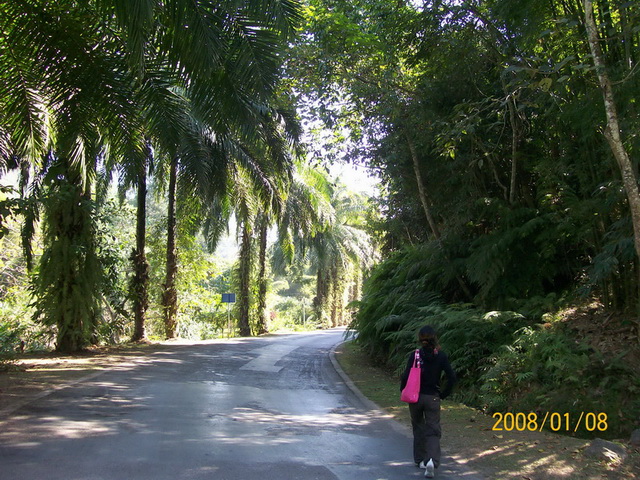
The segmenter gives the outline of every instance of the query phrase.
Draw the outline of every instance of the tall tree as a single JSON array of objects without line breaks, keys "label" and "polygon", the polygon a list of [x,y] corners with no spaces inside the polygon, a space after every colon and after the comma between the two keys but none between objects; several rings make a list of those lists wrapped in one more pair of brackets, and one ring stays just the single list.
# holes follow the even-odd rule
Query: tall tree
[{"label": "tall tree", "polygon": [[[601,40],[598,34],[598,27],[595,20],[593,2],[589,0],[584,0],[585,24],[589,46],[592,55],[604,101],[607,123],[605,130],[605,135],[620,171],[630,210],[633,227],[636,255],[640,261],[640,191],[638,187],[638,176],[622,138],[622,131],[615,99],[613,85],[611,81],[600,44]],[[601,12],[603,18],[607,12]],[[640,280],[637,285],[640,287]]]},{"label": "tall tree", "polygon": [[342,310],[343,304],[342,295],[347,286],[345,282],[347,274],[350,270],[350,266],[359,271],[372,267],[375,257],[374,247],[368,234],[363,227],[363,220],[366,209],[366,203],[361,196],[350,194],[344,187],[339,185],[332,193],[331,202],[335,212],[335,218],[323,228],[319,229],[310,239],[308,247],[311,253],[312,263],[317,270],[316,298],[314,304],[319,321],[330,322],[333,327],[338,323],[338,312]]},{"label": "tall tree", "polygon": [[267,251],[269,223],[267,215],[261,215],[258,221],[258,259],[257,288],[257,301],[256,309],[257,313],[256,330],[258,335],[266,334],[269,330],[268,326],[267,307],[267,292],[268,288],[267,269]]},{"label": "tall tree", "polygon": [[235,210],[241,233],[241,240],[238,276],[239,280],[239,327],[241,336],[248,336],[252,334],[250,318],[250,294],[253,275],[253,261],[255,237],[257,233],[258,249],[257,307],[258,315],[255,329],[258,334],[267,332],[267,323],[264,317],[266,305],[266,255],[267,233],[270,221],[278,217],[282,208],[283,190],[290,180],[293,165],[286,147],[286,139],[280,135],[286,132],[277,133],[271,129],[271,121],[267,120],[263,125],[269,131],[268,136],[275,135],[265,144],[256,143],[244,149],[244,156],[256,166],[262,164],[261,170],[241,168],[236,170],[234,184],[231,191],[236,206]]},{"label": "tall tree", "polygon": [[[35,170],[44,182],[23,190],[32,194],[76,191],[85,206],[93,194],[92,186],[98,163],[111,156],[118,156],[134,141],[131,132],[137,132],[137,114],[131,102],[133,79],[128,71],[120,38],[105,28],[97,11],[90,5],[80,10],[75,3],[63,1],[55,4],[48,2],[1,2],[0,19],[3,36],[0,52],[4,76],[0,93],[4,114],[0,121],[4,159],[18,158],[25,176]],[[44,323],[57,325],[57,348],[61,350],[79,350],[93,340],[99,314],[97,306],[103,301],[99,277],[102,266],[95,251],[96,243],[89,235],[75,235],[74,228],[90,233],[93,220],[85,217],[82,228],[65,216],[49,215],[44,214],[48,256],[42,259],[34,291],[37,295],[38,311]],[[88,289],[83,304],[94,313],[77,308],[73,295],[56,296],[55,291],[60,288],[60,282],[69,282],[74,268],[83,268],[70,260],[66,277],[62,270],[57,270],[59,277],[54,276],[50,266],[66,262],[63,257],[55,258],[51,256],[68,254],[68,248],[86,252],[86,260],[94,258],[95,278],[93,283],[85,282]],[[88,207],[78,218],[94,214],[94,209]],[[64,321],[52,316],[55,312],[64,312]],[[76,270],[77,282],[82,278],[81,270]],[[58,306],[46,305],[47,301],[55,302]],[[35,231],[27,225],[25,232]],[[92,316],[94,321],[87,321],[87,315]],[[24,164],[31,164],[33,168],[24,168]]]},{"label": "tall tree", "polygon": [[[433,202],[436,178],[427,167],[423,146],[425,138],[430,138],[425,128],[425,120],[412,109],[415,104],[428,111],[430,100],[424,93],[423,82],[430,68],[420,51],[420,36],[433,34],[430,28],[439,28],[423,13],[429,9],[428,3],[421,10],[416,4],[367,1],[346,4],[329,0],[315,0],[307,18],[307,27],[310,33],[299,42],[298,62],[292,62],[292,68],[303,80],[300,87],[309,93],[315,104],[307,107],[329,125],[338,125],[337,129],[349,131],[352,142],[361,147],[345,155],[352,161],[367,161],[376,165],[375,145],[379,145],[383,130],[399,139],[394,147],[406,153],[410,168],[403,171],[401,181],[406,183],[410,179],[430,234],[443,251],[443,255],[451,257],[446,243],[442,242],[443,220]],[[463,272],[457,272],[454,277],[467,300],[471,299],[472,293]],[[443,2],[438,2],[432,9],[440,10]]]},{"label": "tall tree", "polygon": [[149,169],[151,152],[151,148],[148,148],[148,157],[145,157],[138,167],[137,178],[137,197],[136,201],[137,205],[136,224],[136,245],[132,255],[132,260],[134,271],[134,275],[131,284],[131,288],[134,301],[134,330],[132,338],[133,341],[140,341],[146,338],[146,313],[149,303],[148,292],[149,270],[149,264],[146,258],[146,208],[147,186],[147,173]]},{"label": "tall tree", "polygon": [[176,335],[178,301],[177,296],[176,280],[178,269],[178,256],[176,243],[177,233],[176,203],[178,159],[174,158],[170,162],[169,173],[167,228],[166,272],[166,277],[163,289],[162,303],[165,322],[165,332],[166,338],[174,338]]}]

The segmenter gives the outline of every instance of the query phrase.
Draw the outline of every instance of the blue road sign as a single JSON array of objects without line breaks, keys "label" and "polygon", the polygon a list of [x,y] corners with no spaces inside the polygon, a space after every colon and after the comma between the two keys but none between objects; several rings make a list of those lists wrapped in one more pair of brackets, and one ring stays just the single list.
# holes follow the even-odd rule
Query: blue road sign
[{"label": "blue road sign", "polygon": [[236,294],[234,293],[223,293],[222,296],[222,303],[235,303],[236,301]]}]

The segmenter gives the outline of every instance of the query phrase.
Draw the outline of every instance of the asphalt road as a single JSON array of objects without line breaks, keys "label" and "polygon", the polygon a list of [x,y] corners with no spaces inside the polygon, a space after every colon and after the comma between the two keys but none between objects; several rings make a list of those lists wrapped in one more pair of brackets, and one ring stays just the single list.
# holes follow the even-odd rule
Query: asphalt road
[{"label": "asphalt road", "polygon": [[[0,479],[87,480],[239,479],[284,480],[293,479],[316,480],[391,480],[422,477],[422,472],[413,465],[411,454],[411,441],[408,432],[350,389],[332,363],[329,352],[343,339],[343,329],[307,333],[224,340],[185,345],[171,345],[134,365],[125,365],[59,390],[21,407],[0,423]],[[448,458],[436,477],[442,479],[476,479]]]}]

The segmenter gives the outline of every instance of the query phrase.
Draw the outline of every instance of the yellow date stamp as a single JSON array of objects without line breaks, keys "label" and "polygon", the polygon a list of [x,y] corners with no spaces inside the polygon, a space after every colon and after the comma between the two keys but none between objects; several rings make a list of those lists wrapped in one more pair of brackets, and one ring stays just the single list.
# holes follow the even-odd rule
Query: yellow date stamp
[{"label": "yellow date stamp", "polygon": [[533,412],[526,413],[522,412],[513,413],[509,412],[504,413],[496,412],[491,416],[496,420],[492,428],[493,431],[542,431],[545,427],[554,432],[577,432],[581,427],[590,432],[597,431],[603,432],[607,430],[608,426],[608,417],[606,413],[602,412],[582,412],[578,414],[551,412],[546,412],[544,415]]}]

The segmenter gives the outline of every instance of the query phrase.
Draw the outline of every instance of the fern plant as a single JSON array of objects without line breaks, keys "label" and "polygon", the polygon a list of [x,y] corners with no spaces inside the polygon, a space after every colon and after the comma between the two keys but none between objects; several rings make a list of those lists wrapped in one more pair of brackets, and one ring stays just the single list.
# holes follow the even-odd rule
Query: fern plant
[{"label": "fern plant", "polygon": [[547,326],[525,327],[519,330],[513,342],[500,348],[498,352],[490,357],[490,365],[479,378],[480,387],[479,406],[488,411],[561,412],[577,420],[582,412],[606,413],[608,425],[607,431],[587,431],[584,424],[574,432],[582,436],[612,436],[629,433],[630,426],[640,413],[640,404],[635,393],[640,387],[640,379],[623,363],[622,358],[627,352],[621,352],[616,359],[607,358],[587,345],[576,341],[563,324],[552,324]]}]

